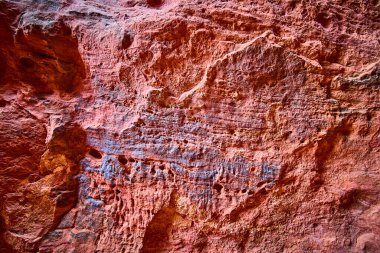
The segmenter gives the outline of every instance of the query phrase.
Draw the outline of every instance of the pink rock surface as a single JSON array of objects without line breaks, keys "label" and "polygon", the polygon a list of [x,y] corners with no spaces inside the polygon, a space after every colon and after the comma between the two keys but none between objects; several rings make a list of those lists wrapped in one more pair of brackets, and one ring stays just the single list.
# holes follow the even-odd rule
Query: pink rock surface
[{"label": "pink rock surface", "polygon": [[211,1],[139,0],[123,1],[105,0],[17,1],[5,0],[0,3],[0,243],[0,252],[243,252],[378,252],[380,245],[380,56],[380,3],[376,1]]}]

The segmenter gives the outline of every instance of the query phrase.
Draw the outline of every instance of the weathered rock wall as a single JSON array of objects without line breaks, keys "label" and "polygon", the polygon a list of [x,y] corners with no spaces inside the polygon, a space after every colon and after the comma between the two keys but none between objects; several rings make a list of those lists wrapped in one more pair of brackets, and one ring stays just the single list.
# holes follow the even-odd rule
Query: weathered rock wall
[{"label": "weathered rock wall", "polygon": [[0,1],[0,133],[0,252],[313,252],[377,252],[380,247],[380,45],[380,3],[376,1],[177,1],[173,0],[127,1],[98,0],[22,1]]}]

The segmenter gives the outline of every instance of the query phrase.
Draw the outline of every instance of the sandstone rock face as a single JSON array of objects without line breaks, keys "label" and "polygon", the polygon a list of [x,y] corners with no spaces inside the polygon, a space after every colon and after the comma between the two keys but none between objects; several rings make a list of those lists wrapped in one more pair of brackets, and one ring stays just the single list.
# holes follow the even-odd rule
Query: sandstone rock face
[{"label": "sandstone rock face", "polygon": [[319,252],[378,252],[380,248],[380,1],[334,0],[242,1],[110,0],[10,1],[0,1],[0,166],[0,252]]}]

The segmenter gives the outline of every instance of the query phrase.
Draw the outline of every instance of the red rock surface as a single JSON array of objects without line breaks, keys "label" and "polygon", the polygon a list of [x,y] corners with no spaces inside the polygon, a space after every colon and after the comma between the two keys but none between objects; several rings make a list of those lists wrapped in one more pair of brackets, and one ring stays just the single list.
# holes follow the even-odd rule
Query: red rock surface
[{"label": "red rock surface", "polygon": [[0,252],[333,252],[379,252],[380,244],[380,1],[331,0],[305,1],[244,1],[106,0],[16,1],[0,1],[0,166]]}]

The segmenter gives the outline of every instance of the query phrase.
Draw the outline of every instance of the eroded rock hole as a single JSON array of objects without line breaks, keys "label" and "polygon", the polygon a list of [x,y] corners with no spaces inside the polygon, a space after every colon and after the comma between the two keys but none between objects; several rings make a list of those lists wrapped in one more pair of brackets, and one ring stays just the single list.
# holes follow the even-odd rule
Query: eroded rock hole
[{"label": "eroded rock hole", "polygon": [[161,6],[162,5],[164,1],[160,0],[147,0],[147,4],[151,7],[157,8]]},{"label": "eroded rock hole", "polygon": [[19,62],[22,68],[27,70],[32,69],[35,65],[35,64],[33,60],[29,58],[23,57],[24,58],[20,58]]},{"label": "eroded rock hole", "polygon": [[213,186],[213,190],[214,188],[216,190],[218,194],[221,194],[221,190],[223,189],[223,186],[217,183],[216,182]]},{"label": "eroded rock hole", "polygon": [[125,32],[122,39],[121,44],[123,49],[125,49],[129,48],[132,44],[134,39],[133,34],[126,32]]},{"label": "eroded rock hole", "polygon": [[128,159],[123,155],[119,155],[118,158],[118,160],[121,164],[126,165],[128,163]]},{"label": "eroded rock hole", "polygon": [[91,148],[89,151],[89,155],[97,159],[101,159],[102,158],[102,154],[98,151],[95,149]]},{"label": "eroded rock hole", "polygon": [[57,90],[61,95],[66,94],[70,94],[80,90],[83,85],[83,81],[86,76],[86,70],[78,49],[78,43],[77,39],[71,36],[71,30],[64,22],[53,24],[48,34],[39,26],[27,33],[20,30],[14,37],[16,48],[20,57],[17,63],[17,67],[20,74],[20,80],[33,87],[33,91],[37,94],[44,93],[51,94]]},{"label": "eroded rock hole", "polygon": [[316,18],[316,21],[320,24],[325,28],[328,28],[329,27],[331,22],[330,21],[329,17],[325,14],[323,13],[319,13]]},{"label": "eroded rock hole", "polygon": [[3,99],[0,99],[0,107],[5,107],[7,105],[7,101]]},{"label": "eroded rock hole", "polygon": [[175,221],[179,218],[176,211],[176,204],[174,194],[172,194],[168,206],[164,207],[156,213],[148,225],[143,239],[143,243],[141,253],[146,253],[167,252],[172,231],[171,230]]}]

